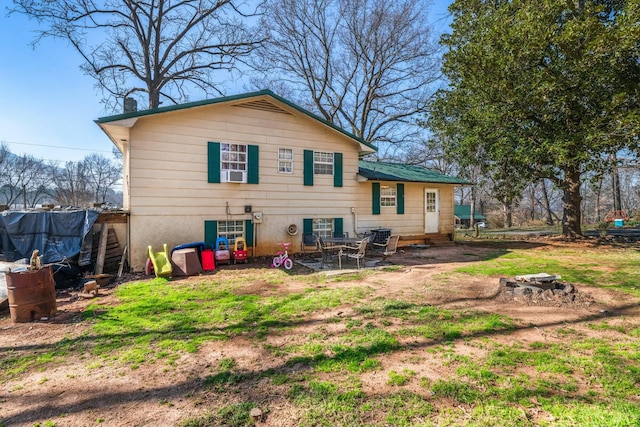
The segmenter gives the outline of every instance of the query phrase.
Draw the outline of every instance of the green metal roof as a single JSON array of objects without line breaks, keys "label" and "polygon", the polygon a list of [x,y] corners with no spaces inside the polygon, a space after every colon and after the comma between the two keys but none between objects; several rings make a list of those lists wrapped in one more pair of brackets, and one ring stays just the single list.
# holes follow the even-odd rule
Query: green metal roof
[{"label": "green metal roof", "polygon": [[359,163],[359,175],[371,180],[409,182],[418,182],[461,185],[471,185],[468,181],[453,177],[419,166],[409,165],[394,163],[372,162],[360,160]]},{"label": "green metal roof", "polygon": [[[454,215],[460,219],[465,220],[470,219],[471,205],[454,205]],[[486,220],[486,216],[483,215],[476,211],[474,213],[474,220]]]},{"label": "green metal roof", "polygon": [[95,122],[98,124],[104,124],[117,121],[180,110],[223,103],[243,100],[251,98],[268,96],[329,127],[360,143],[361,143],[377,152],[377,148],[361,138],[345,130],[301,107],[277,95],[269,90],[262,90],[260,91],[252,92],[230,96],[181,104],[145,110],[141,110],[133,112],[98,118]]}]

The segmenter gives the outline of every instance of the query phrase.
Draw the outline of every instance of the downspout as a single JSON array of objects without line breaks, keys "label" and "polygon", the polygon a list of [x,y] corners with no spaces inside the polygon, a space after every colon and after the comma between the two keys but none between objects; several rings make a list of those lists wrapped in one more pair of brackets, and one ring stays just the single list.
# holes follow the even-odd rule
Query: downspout
[{"label": "downspout", "polygon": [[357,215],[356,208],[352,206],[351,210],[353,227],[353,231],[355,236],[358,236],[359,234],[357,230]]},{"label": "downspout", "polygon": [[253,248],[252,252],[254,260],[256,258],[257,248],[257,236],[256,238],[257,230],[257,224],[252,221],[253,231],[253,244],[252,248]]}]

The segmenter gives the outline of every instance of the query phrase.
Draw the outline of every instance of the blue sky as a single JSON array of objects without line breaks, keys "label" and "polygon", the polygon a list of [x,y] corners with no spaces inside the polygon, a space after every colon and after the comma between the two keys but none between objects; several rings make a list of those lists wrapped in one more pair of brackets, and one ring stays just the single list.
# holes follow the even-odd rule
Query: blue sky
[{"label": "blue sky", "polygon": [[[0,10],[0,142],[5,142],[14,154],[29,154],[41,159],[61,162],[82,160],[87,154],[96,153],[111,157],[112,144],[93,121],[99,117],[112,114],[103,108],[93,80],[82,74],[79,68],[81,63],[79,55],[65,41],[44,39],[34,50],[31,46],[38,25],[21,15],[6,16],[6,11],[3,6]],[[435,0],[431,8],[432,19],[440,31],[446,23],[446,10],[450,0],[441,1]],[[228,88],[227,95],[238,93],[243,89]],[[200,99],[194,95],[193,100]]]}]

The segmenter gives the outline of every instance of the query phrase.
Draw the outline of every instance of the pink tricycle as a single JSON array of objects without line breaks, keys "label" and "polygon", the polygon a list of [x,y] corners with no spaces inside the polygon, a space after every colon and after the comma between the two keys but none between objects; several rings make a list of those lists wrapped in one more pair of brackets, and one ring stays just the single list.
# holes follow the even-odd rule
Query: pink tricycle
[{"label": "pink tricycle", "polygon": [[277,256],[273,260],[271,267],[274,268],[277,268],[283,265],[286,270],[290,270],[293,266],[293,262],[291,258],[290,258],[288,254],[288,250],[292,244],[289,242],[282,242],[278,244],[280,244],[283,248],[285,252],[279,251]]}]

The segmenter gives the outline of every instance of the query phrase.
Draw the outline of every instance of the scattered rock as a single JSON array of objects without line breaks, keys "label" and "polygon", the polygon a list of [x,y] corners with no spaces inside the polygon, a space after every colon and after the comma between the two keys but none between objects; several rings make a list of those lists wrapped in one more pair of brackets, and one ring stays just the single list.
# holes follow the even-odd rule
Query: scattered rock
[{"label": "scattered rock", "polygon": [[540,298],[545,301],[550,301],[554,299],[554,294],[552,290],[551,289],[547,289],[540,293]]},{"label": "scattered rock", "polygon": [[79,298],[90,299],[95,297],[96,295],[95,293],[91,293],[79,292],[77,295]]},{"label": "scattered rock", "polygon": [[499,298],[506,301],[510,300],[518,303],[542,305],[567,306],[588,307],[596,303],[589,294],[579,292],[576,288],[574,284],[557,281],[548,281],[539,286],[541,284],[522,280],[517,280],[509,278],[500,278],[501,293]]},{"label": "scattered rock", "polygon": [[258,408],[252,408],[249,414],[254,423],[259,422],[262,420],[263,414],[262,410]]},{"label": "scattered rock", "polygon": [[89,281],[84,284],[84,293],[88,293],[97,294],[98,292],[99,286],[95,280],[91,280],[93,281]]}]

